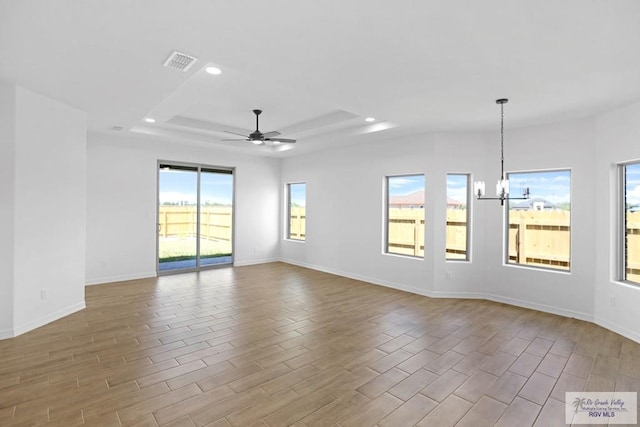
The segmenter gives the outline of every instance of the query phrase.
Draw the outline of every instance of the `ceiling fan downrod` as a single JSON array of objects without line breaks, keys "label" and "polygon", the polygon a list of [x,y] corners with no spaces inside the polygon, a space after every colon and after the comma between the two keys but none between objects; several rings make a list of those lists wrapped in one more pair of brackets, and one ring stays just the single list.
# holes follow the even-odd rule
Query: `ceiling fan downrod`
[{"label": "ceiling fan downrod", "polygon": [[258,141],[262,142],[263,138],[263,134],[259,131],[259,116],[262,112],[262,110],[256,109],[252,111],[256,116],[256,130],[252,133],[249,135],[252,142]]}]

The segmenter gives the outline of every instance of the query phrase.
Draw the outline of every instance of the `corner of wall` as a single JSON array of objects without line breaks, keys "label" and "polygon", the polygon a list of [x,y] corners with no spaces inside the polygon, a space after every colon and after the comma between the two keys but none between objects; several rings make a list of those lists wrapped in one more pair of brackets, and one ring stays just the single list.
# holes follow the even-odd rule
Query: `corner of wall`
[{"label": "corner of wall", "polygon": [[15,186],[15,141],[16,99],[16,86],[0,80],[0,213],[0,263],[0,339],[7,338],[13,336],[14,267],[14,260],[15,234],[14,230]]},{"label": "corner of wall", "polygon": [[85,301],[81,301],[74,304],[72,304],[64,308],[46,314],[37,318],[29,320],[21,324],[16,324],[12,331],[14,337],[25,333],[48,324],[86,308]]},{"label": "corner of wall", "polygon": [[[14,244],[13,334],[20,334],[83,308],[84,300],[86,217],[86,140],[87,130],[85,113],[67,105],[24,88],[17,87],[15,109],[15,153],[14,162],[15,172],[13,213],[15,217],[14,226]],[[42,220],[42,206],[55,207],[47,211],[47,221]]]}]

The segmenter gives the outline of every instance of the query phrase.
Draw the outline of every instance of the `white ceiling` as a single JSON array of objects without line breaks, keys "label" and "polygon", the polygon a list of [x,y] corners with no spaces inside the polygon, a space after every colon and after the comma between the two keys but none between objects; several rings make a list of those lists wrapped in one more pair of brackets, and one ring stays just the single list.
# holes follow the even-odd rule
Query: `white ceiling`
[{"label": "white ceiling", "polygon": [[[344,144],[430,132],[498,129],[499,111],[493,100],[508,96],[504,119],[509,128],[589,116],[640,100],[640,0],[559,0],[552,2],[529,0],[402,0],[253,0],[0,0],[0,77],[88,112],[89,130],[115,133],[112,126],[123,126],[121,133],[136,132],[272,156],[291,156]],[[299,142],[286,151],[239,142],[221,142],[227,130],[243,133],[253,131],[255,108],[265,110],[260,119],[261,132],[279,130],[284,138],[297,138]],[[162,66],[164,61],[174,49],[200,58],[186,74]],[[206,74],[203,68],[211,63],[223,69],[219,77]],[[363,121],[368,115],[379,119],[373,126]],[[143,121],[149,115],[158,121],[152,125]]]}]

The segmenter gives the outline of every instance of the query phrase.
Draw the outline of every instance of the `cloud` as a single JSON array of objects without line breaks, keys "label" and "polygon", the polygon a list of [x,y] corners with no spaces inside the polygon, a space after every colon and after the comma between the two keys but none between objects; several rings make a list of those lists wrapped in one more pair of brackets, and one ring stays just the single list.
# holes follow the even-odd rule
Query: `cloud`
[{"label": "cloud", "polygon": [[626,202],[631,205],[640,204],[640,185],[636,185],[635,187],[630,190],[626,190]]},{"label": "cloud", "polygon": [[447,177],[447,186],[448,190],[455,189],[462,189],[466,188],[468,180],[467,175],[462,175],[448,174]]},{"label": "cloud", "polygon": [[629,193],[629,189],[635,187],[640,186],[640,163],[636,164],[632,164],[625,167],[625,179],[626,183],[627,193]]},{"label": "cloud", "polygon": [[400,195],[407,195],[413,193],[417,191],[424,191],[425,187],[425,180],[423,175],[418,175],[414,176],[404,176],[388,177],[388,189],[389,195],[399,196]]},{"label": "cloud", "polygon": [[409,185],[424,184],[424,176],[414,176],[412,177],[389,177],[388,183],[391,188],[399,188],[404,187]]},{"label": "cloud", "polygon": [[626,177],[626,187],[629,188],[633,188],[639,185],[640,185],[640,176],[633,178],[628,175]]},{"label": "cloud", "polygon": [[448,188],[447,191],[447,197],[453,199],[462,203],[466,203],[467,201],[467,193],[466,188]]},{"label": "cloud", "polygon": [[570,171],[550,171],[548,172],[516,173],[510,175],[511,195],[515,197],[521,194],[524,188],[529,187],[531,198],[538,197],[554,203],[570,202],[570,186],[571,180]]}]

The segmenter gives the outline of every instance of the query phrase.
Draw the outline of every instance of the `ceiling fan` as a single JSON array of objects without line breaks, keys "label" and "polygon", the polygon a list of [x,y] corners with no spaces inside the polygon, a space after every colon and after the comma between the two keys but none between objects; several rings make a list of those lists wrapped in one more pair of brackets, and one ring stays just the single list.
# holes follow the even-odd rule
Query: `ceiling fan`
[{"label": "ceiling fan", "polygon": [[247,136],[234,132],[229,131],[225,131],[225,132],[244,137],[240,139],[224,139],[221,141],[248,141],[254,144],[259,145],[265,144],[266,142],[270,142],[274,144],[285,143],[295,143],[296,139],[278,138],[281,132],[273,131],[265,133],[260,132],[259,127],[259,116],[262,112],[262,110],[256,109],[252,111],[256,117],[256,130]]}]

